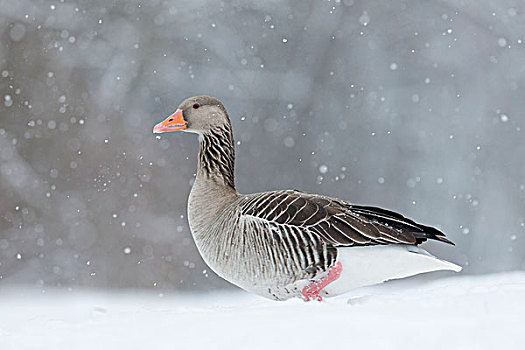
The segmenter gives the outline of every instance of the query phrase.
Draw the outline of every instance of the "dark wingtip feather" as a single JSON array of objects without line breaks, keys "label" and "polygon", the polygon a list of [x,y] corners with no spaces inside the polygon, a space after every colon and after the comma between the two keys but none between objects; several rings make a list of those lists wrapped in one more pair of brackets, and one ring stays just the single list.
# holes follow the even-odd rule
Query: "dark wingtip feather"
[{"label": "dark wingtip feather", "polygon": [[385,209],[367,206],[359,206],[353,205],[350,209],[371,219],[375,218],[379,221],[389,222],[391,225],[401,227],[411,233],[416,239],[416,246],[430,239],[433,240],[437,240],[448,244],[455,245],[454,243],[446,238],[444,233],[433,227],[417,223],[410,219],[398,213]]},{"label": "dark wingtip feather", "polygon": [[434,236],[433,239],[449,244],[455,246],[455,243],[449,240],[443,236]]},{"label": "dark wingtip feather", "polygon": [[455,245],[456,244],[446,238],[444,233],[437,229],[433,227],[420,224],[418,224],[419,229],[422,230],[423,235],[424,233],[425,238],[440,241],[451,245]]}]

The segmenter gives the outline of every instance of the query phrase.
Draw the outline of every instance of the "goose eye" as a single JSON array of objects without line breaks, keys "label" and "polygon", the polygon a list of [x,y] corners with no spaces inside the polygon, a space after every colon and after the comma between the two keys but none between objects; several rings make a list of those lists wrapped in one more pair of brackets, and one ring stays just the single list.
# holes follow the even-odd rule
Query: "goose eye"
[{"label": "goose eye", "polygon": [[201,106],[197,103],[195,103],[193,106],[194,109],[197,109]]}]

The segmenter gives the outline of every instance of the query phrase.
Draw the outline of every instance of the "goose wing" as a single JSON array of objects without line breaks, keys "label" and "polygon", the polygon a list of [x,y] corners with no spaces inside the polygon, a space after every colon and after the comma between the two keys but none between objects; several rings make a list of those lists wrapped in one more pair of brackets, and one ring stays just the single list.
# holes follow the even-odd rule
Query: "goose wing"
[{"label": "goose wing", "polygon": [[252,218],[266,221],[278,227],[285,225],[297,228],[292,232],[306,232],[313,233],[330,246],[362,246],[396,244],[419,244],[429,239],[438,240],[446,243],[453,244],[444,234],[435,228],[419,224],[395,212],[375,207],[353,205],[344,201],[324,196],[290,190],[259,193],[247,196],[240,206],[241,214],[246,221]]}]

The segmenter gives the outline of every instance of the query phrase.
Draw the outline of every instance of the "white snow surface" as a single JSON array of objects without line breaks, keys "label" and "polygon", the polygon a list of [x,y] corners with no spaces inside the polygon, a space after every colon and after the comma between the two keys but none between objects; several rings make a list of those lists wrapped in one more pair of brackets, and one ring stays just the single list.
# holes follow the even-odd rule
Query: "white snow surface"
[{"label": "white snow surface", "polygon": [[304,302],[298,299],[284,302],[274,302],[241,291],[199,294],[173,294],[162,296],[150,293],[47,290],[43,293],[25,289],[4,289],[0,291],[0,349],[239,349],[268,349],[290,347],[308,349],[512,349],[522,349],[521,340],[525,326],[525,271],[477,276],[457,276],[429,281],[416,278],[388,283],[355,291],[346,295],[321,302]]}]

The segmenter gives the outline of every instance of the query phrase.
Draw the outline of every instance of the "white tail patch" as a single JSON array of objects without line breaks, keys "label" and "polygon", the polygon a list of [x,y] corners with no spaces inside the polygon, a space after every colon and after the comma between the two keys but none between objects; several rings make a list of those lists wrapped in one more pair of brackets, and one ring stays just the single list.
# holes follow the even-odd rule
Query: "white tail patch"
[{"label": "white tail patch", "polygon": [[450,262],[438,259],[419,247],[406,245],[389,245],[385,246],[375,246],[339,248],[337,260],[342,263],[342,272],[340,278],[324,288],[325,295],[333,296],[344,293],[352,289],[375,284],[390,280],[403,278],[423,273],[441,270],[451,270],[457,272],[461,271],[461,267]]}]

